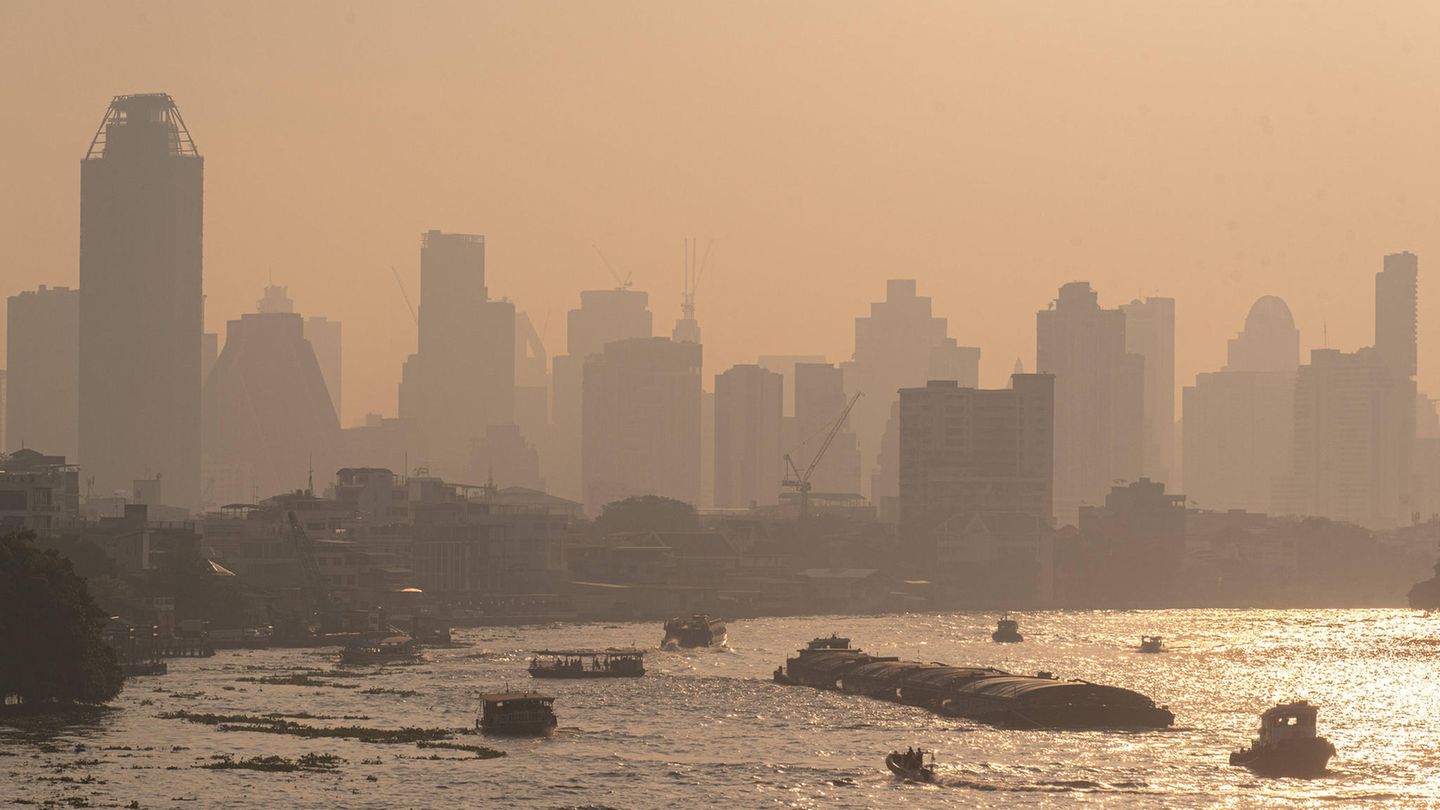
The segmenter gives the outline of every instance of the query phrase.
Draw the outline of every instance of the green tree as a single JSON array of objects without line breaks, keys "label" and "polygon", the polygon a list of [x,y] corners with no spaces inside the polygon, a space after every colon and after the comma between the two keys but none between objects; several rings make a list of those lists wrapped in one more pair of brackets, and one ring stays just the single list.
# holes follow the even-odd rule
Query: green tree
[{"label": "green tree", "polygon": [[54,550],[42,551],[29,545],[33,533],[0,535],[0,652],[0,696],[17,695],[25,704],[62,703],[102,703],[118,695],[124,678],[113,650],[102,639],[106,617],[91,598],[84,579],[76,574],[70,561]]},{"label": "green tree", "polygon": [[593,523],[593,530],[596,535],[602,537],[612,534],[634,532],[699,532],[699,523],[695,508],[690,504],[662,496],[646,495],[632,497],[603,505],[601,515]]}]

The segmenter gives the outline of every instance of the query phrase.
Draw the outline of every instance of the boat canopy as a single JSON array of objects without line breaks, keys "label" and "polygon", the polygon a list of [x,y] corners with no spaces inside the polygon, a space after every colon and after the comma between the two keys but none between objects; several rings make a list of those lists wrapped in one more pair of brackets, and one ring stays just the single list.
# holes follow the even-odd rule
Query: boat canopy
[{"label": "boat canopy", "polygon": [[638,648],[607,648],[605,649],[578,649],[556,650],[537,650],[534,654],[539,656],[556,657],[642,657],[646,652]]}]

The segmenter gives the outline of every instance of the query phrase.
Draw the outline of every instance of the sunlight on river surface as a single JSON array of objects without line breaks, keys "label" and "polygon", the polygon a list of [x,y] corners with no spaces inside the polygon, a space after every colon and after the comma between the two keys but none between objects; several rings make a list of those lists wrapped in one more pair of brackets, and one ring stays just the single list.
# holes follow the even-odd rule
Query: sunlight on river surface
[{"label": "sunlight on river surface", "polygon": [[[998,646],[988,639],[996,617],[985,613],[758,619],[729,622],[729,649],[660,652],[661,623],[462,629],[455,638],[471,646],[427,651],[420,665],[350,669],[367,677],[317,679],[359,688],[271,685],[239,680],[311,669],[336,670],[336,650],[223,651],[210,659],[172,659],[168,676],[132,679],[112,709],[60,722],[0,721],[0,801],[63,802],[63,806],[225,807],[389,807],[506,806],[635,808],[727,804],[738,807],[1067,806],[1080,799],[1119,807],[1395,804],[1440,803],[1440,678],[1440,619],[1410,611],[1181,611],[1047,612],[1019,615],[1024,643]],[[857,647],[906,659],[992,666],[1030,675],[1039,670],[1134,689],[1176,712],[1174,729],[1148,732],[1002,731],[860,697],[772,684],[771,673],[797,646],[831,631],[850,636]],[[560,731],[547,740],[496,740],[462,732],[454,741],[502,748],[508,757],[477,760],[460,751],[238,731],[157,716],[175,710],[221,714],[305,713],[367,719],[299,720],[307,724],[472,729],[481,691],[537,687],[555,697]],[[1252,737],[1259,712],[1275,702],[1306,698],[1320,706],[1320,731],[1338,748],[1328,776],[1316,780],[1262,779],[1227,764],[1227,755]],[[546,647],[631,645],[650,648],[644,679],[532,682],[524,670],[528,652]],[[298,757],[306,753],[332,753],[345,761],[332,772],[279,773],[199,768],[217,755]],[[884,754],[913,744],[936,750],[941,784],[923,786],[897,781],[884,770]],[[1172,651],[1156,656],[1132,652],[1142,634],[1162,634]],[[417,694],[362,693],[375,687]]]}]

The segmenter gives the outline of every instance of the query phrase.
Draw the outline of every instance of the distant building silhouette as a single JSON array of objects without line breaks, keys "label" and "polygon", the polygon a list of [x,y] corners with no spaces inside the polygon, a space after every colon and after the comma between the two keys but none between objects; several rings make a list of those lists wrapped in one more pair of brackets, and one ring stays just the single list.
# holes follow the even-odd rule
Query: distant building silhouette
[{"label": "distant building silhouette", "polygon": [[[826,435],[844,410],[848,400],[844,386],[844,374],[838,366],[822,363],[796,363],[794,367],[795,413],[795,439],[788,449],[796,466],[802,471],[808,468]],[[862,490],[861,479],[861,456],[856,436],[847,419],[809,479],[815,493],[860,494]]]},{"label": "distant building silhouette", "polygon": [[[342,351],[341,324],[321,316],[308,316],[304,322],[304,337],[310,343],[318,362],[337,417],[343,421],[341,407],[341,373]],[[270,284],[265,287],[262,297],[256,304],[256,313],[294,313],[294,306],[286,287]]]},{"label": "distant building silhouette", "polygon": [[1417,374],[1417,312],[1418,257],[1413,253],[1404,252],[1384,256],[1382,272],[1376,274],[1375,295],[1375,347],[1389,367],[1401,377],[1410,378]]},{"label": "distant building silhouette", "polygon": [[586,359],[583,372],[582,469],[586,511],[595,515],[607,503],[637,495],[659,495],[695,504],[700,496],[701,345],[653,337],[614,341]]},{"label": "distant building silhouette", "polygon": [[547,481],[555,494],[575,500],[584,498],[580,471],[583,376],[586,357],[601,353],[609,342],[652,336],[653,323],[646,293],[626,288],[582,291],[580,308],[570,310],[567,318],[566,353],[552,358],[552,415],[554,450],[542,459]]},{"label": "distant building silhouette", "polygon": [[[795,416],[797,395],[795,389],[796,375],[795,366],[800,363],[810,363],[827,364],[826,358],[822,355],[760,355],[757,360],[757,364],[764,369],[783,375],[784,382],[785,415],[787,419]],[[793,447],[791,430],[788,426],[785,447]]]},{"label": "distant building silhouette", "polygon": [[1299,334],[1287,305],[1278,297],[1266,296],[1255,301],[1239,334],[1229,341],[1228,362],[1222,371],[1198,374],[1194,385],[1183,389],[1183,475],[1188,497],[1202,508],[1214,510],[1242,509],[1257,513],[1269,512],[1274,506],[1272,492],[1275,479],[1290,472],[1293,447],[1295,381],[1299,358]]},{"label": "distant building silhouette", "polygon": [[737,365],[715,377],[714,468],[715,505],[722,508],[741,508],[753,505],[772,505],[779,502],[784,452],[781,444],[783,415],[783,376],[754,365]]},{"label": "distant building silhouette", "polygon": [[172,99],[166,94],[115,96],[81,164],[79,462],[99,493],[130,487],[133,480],[164,475],[167,501],[193,509],[200,501],[202,322],[203,162]]},{"label": "distant building silhouette", "polygon": [[1055,517],[1065,523],[1074,521],[1080,504],[1099,504],[1116,482],[1138,479],[1143,465],[1144,361],[1142,356],[1126,352],[1126,314],[1118,309],[1101,309],[1097,295],[1087,282],[1073,282],[1062,286],[1053,308],[1037,313],[1037,371],[1055,375]]},{"label": "distant building silhouette", "polygon": [[340,426],[314,349],[304,335],[303,317],[291,312],[250,313],[228,322],[225,345],[204,385],[203,441],[206,503],[213,505],[252,502],[257,494],[263,498],[308,487],[313,470],[326,480],[342,457]]},{"label": "distant building silhouette", "polygon": [[[854,358],[843,365],[847,392],[864,392],[850,416],[860,447],[865,471],[877,466],[887,421],[901,387],[919,386],[932,379],[955,380],[963,387],[977,387],[980,349],[960,346],[947,333],[947,320],[933,316],[931,298],[918,296],[914,279],[888,279],[886,301],[872,304],[869,316],[856,319]],[[878,505],[881,498],[897,496],[893,471],[881,478],[878,489],[872,484],[870,496]]]},{"label": "distant building silhouette", "polygon": [[38,290],[23,292],[9,298],[7,312],[7,374],[9,384],[4,392],[7,429],[1,451],[15,451],[23,446],[75,458],[78,441],[79,333],[80,291],[62,287],[48,288],[42,285]]},{"label": "distant building silhouette", "polygon": [[534,445],[543,464],[547,455],[552,452],[552,430],[550,412],[550,368],[549,357],[540,335],[526,313],[517,311],[515,345],[515,423],[519,426],[522,437]]},{"label": "distant building silhouette", "polygon": [[899,530],[904,559],[912,572],[937,582],[949,600],[1001,600],[1013,604],[1033,601],[1042,590],[1040,558],[1042,540],[1049,532],[1052,512],[1053,418],[1054,378],[1047,374],[1015,374],[1010,389],[986,390],[963,387],[952,381],[930,381],[925,388],[901,388],[899,403]]},{"label": "distant building silhouette", "polygon": [[490,299],[486,281],[484,236],[448,233],[431,230],[422,237],[418,351],[407,360],[402,376],[400,417],[414,420],[425,446],[419,458],[433,472],[455,477],[469,472],[471,441],[484,435],[488,426],[514,423],[515,398],[515,307],[507,301]]},{"label": "distant building silhouette", "polygon": [[492,482],[499,487],[520,487],[544,492],[546,483],[541,476],[539,455],[534,445],[527,441],[517,424],[488,426],[484,438],[473,440],[469,473],[469,483]]},{"label": "distant building silhouette", "polygon": [[1150,297],[1120,306],[1126,317],[1126,352],[1144,357],[1144,439],[1142,471],[1149,478],[1164,482],[1173,481],[1172,472],[1175,450],[1175,389],[1174,368],[1175,346],[1175,299]]},{"label": "distant building silhouette", "polygon": [[1185,561],[1187,520],[1186,495],[1167,493],[1165,485],[1143,477],[1136,481],[1112,487],[1101,505],[1083,505],[1078,512],[1078,541],[1057,542],[1057,567],[1076,573],[1069,598],[1088,593],[1088,603],[1131,607],[1157,607],[1175,604],[1175,594],[1183,583],[1182,568]]},{"label": "distant building silhouette", "polygon": [[219,349],[218,333],[212,332],[203,332],[202,336],[201,359],[201,384],[206,379],[215,362],[218,357]]}]

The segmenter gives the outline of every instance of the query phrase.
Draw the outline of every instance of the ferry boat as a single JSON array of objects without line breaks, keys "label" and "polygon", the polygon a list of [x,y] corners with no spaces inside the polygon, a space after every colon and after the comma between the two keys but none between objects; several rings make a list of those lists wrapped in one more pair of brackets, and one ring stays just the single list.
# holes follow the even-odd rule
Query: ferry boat
[{"label": "ferry boat", "polygon": [[476,728],[483,733],[526,736],[540,736],[552,734],[558,722],[552,708],[555,698],[532,692],[508,692],[482,695],[482,709],[476,721]]},{"label": "ferry boat", "polygon": [[998,620],[996,629],[992,634],[992,640],[997,643],[1017,643],[1023,641],[1023,637],[1018,630],[1018,621],[1009,618],[1008,612]]},{"label": "ferry boat", "polygon": [[1145,653],[1159,653],[1165,651],[1163,640],[1161,636],[1142,636],[1141,641],[1137,649],[1138,652]]},{"label": "ferry boat", "polygon": [[399,663],[416,661],[421,657],[412,637],[405,635],[397,635],[369,641],[357,639],[342,650],[340,659],[342,664],[357,665]]},{"label": "ferry boat", "polygon": [[711,619],[708,615],[699,614],[688,617],[678,617],[670,619],[664,626],[665,635],[661,645],[662,649],[693,648],[725,645],[728,637],[726,625],[720,619]]},{"label": "ferry boat", "polygon": [[1334,746],[1327,739],[1317,736],[1316,722],[1317,708],[1305,701],[1273,706],[1262,714],[1258,735],[1247,749],[1230,753],[1229,763],[1233,766],[1244,766],[1261,775],[1304,777],[1318,776],[1325,773],[1328,762],[1336,753]]},{"label": "ferry boat", "polygon": [[644,651],[633,648],[612,648],[603,650],[538,650],[530,661],[528,669],[531,676],[537,678],[607,678],[640,677],[646,673],[643,662]]},{"label": "ferry boat", "polygon": [[[887,756],[885,762],[887,768],[895,775],[912,781],[929,783],[935,781],[935,765],[933,759],[933,753],[913,748],[904,753],[895,751]],[[927,753],[930,758],[930,762],[926,762]]]}]

